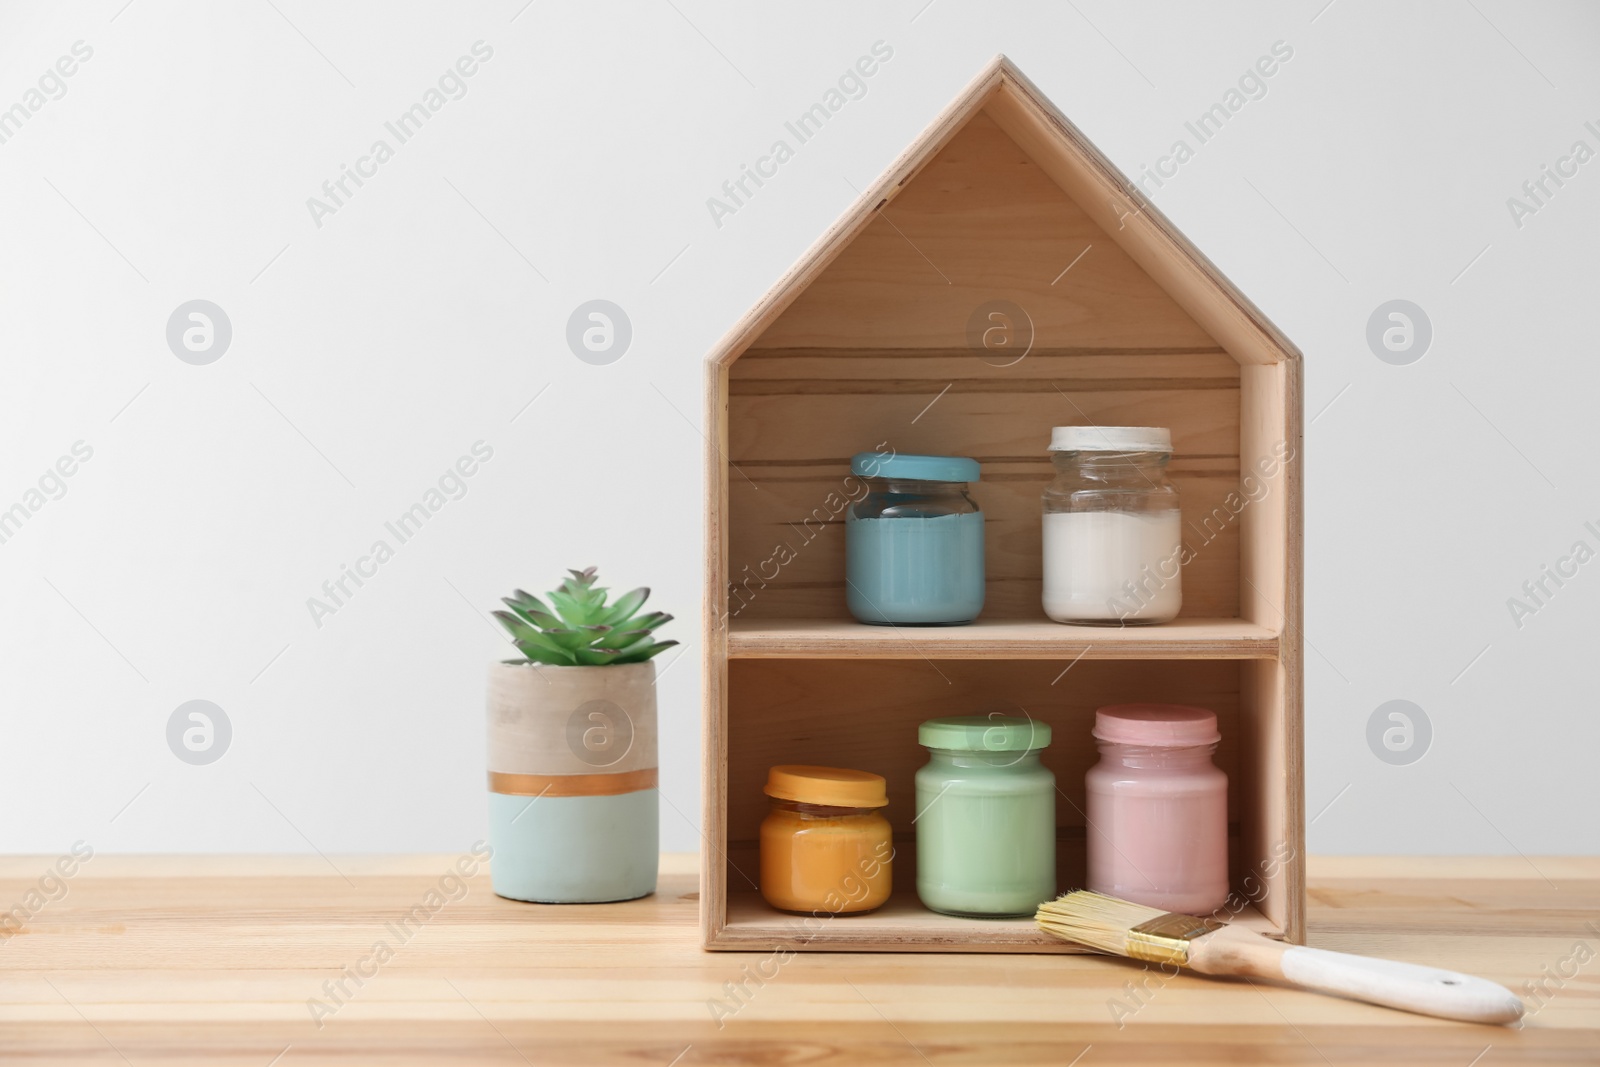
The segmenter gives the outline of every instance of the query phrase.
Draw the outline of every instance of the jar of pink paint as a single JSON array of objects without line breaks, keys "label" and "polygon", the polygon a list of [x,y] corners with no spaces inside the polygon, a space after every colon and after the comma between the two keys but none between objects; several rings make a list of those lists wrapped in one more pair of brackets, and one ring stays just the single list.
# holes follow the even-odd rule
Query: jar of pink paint
[{"label": "jar of pink paint", "polygon": [[1214,712],[1202,708],[1162,704],[1125,704],[1098,708],[1093,732],[1101,758],[1087,773],[1087,887],[1092,891],[1176,913],[1205,916],[1222,907],[1228,895],[1227,775],[1211,762],[1220,737]]}]

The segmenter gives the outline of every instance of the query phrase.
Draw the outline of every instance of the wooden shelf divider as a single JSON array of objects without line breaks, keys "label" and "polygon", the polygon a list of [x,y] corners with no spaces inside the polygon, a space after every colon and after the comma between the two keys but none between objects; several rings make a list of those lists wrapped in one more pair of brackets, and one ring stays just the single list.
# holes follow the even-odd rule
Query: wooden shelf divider
[{"label": "wooden shelf divider", "polygon": [[1099,627],[1062,625],[1048,620],[981,619],[966,626],[934,627],[873,626],[842,619],[732,620],[727,642],[730,659],[1067,659],[1258,659],[1275,660],[1279,651],[1279,635],[1268,627],[1240,619],[1182,618],[1162,626]]},{"label": "wooden shelf divider", "polygon": [[[950,952],[1017,952],[1080,955],[1091,951],[1056,939],[1040,931],[1031,918],[984,919],[937,914],[922,907],[913,891],[896,891],[886,905],[867,915],[807,916],[780,912],[767,905],[757,893],[746,889],[729,892],[727,925],[722,930],[719,947],[770,951],[776,947],[803,949],[825,944],[832,950],[857,951],[926,950],[931,947]],[[1272,937],[1281,937],[1281,932],[1252,905],[1245,904],[1227,921],[1245,926]]]}]

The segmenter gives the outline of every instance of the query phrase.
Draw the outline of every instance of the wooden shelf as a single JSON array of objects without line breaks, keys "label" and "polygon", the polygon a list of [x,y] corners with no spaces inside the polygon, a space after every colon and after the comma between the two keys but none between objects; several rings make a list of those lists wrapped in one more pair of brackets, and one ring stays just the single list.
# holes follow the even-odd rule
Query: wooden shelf
[{"label": "wooden shelf", "polygon": [[[1090,950],[1056,940],[1038,930],[1031,918],[1007,919],[978,919],[943,915],[924,908],[912,890],[897,890],[885,906],[869,914],[814,918],[773,910],[754,890],[729,891],[726,925],[709,940],[707,948],[733,950],[771,949],[778,947],[861,951],[1008,952],[1082,954]],[[1280,940],[1284,935],[1249,904],[1227,921],[1245,926]]]},{"label": "wooden shelf", "polygon": [[[707,359],[705,636],[703,938],[708,947],[770,952],[775,943],[816,950],[1061,952],[1024,922],[967,921],[926,912],[908,890],[874,915],[832,919],[817,937],[748,893],[768,767],[791,762],[870,769],[890,782],[888,817],[912,846],[920,721],[996,709],[1038,709],[1061,733],[1047,760],[1057,776],[1058,885],[1082,884],[1082,780],[1095,756],[1089,733],[1096,707],[1130,701],[1202,705],[1216,712],[1222,737],[1213,760],[1228,775],[1232,889],[1256,899],[1257,920],[1292,943],[1305,941],[1302,610],[1302,369],[1300,353],[1012,64],[999,56],[715,346]],[[1183,619],[1154,627],[1064,627],[1043,616],[1040,494],[1051,478],[1050,431],[1062,425],[1167,427],[1174,443],[1167,475],[1181,500]],[[848,509],[864,491],[847,458],[866,449],[973,457],[983,468],[974,495],[984,514],[985,619],[960,627],[873,627],[845,614]]]},{"label": "wooden shelf", "polygon": [[728,638],[728,656],[738,659],[963,659],[986,658],[1021,659],[1275,659],[1279,653],[1279,636],[1273,629],[1240,619],[1181,619],[1159,626],[1117,627],[1068,626],[1047,620],[981,620],[965,626],[935,627],[875,626],[837,619],[737,620],[733,619]]}]

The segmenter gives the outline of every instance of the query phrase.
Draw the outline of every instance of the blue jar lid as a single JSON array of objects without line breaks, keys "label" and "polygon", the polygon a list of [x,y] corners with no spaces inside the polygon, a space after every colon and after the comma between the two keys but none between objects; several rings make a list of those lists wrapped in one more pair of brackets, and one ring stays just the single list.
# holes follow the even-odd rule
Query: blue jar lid
[{"label": "blue jar lid", "polygon": [[860,476],[943,482],[977,482],[980,477],[980,465],[976,460],[964,457],[865,452],[853,456],[851,463],[852,474]]}]

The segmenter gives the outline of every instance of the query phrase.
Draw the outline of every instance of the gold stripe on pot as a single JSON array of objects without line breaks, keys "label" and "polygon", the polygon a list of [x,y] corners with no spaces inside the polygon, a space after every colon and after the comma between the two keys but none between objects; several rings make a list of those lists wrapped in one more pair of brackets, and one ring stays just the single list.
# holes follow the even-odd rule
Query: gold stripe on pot
[{"label": "gold stripe on pot", "polygon": [[658,787],[658,771],[655,767],[625,772],[558,775],[519,774],[488,771],[488,786],[490,791],[501,795],[566,797],[618,795]]}]

